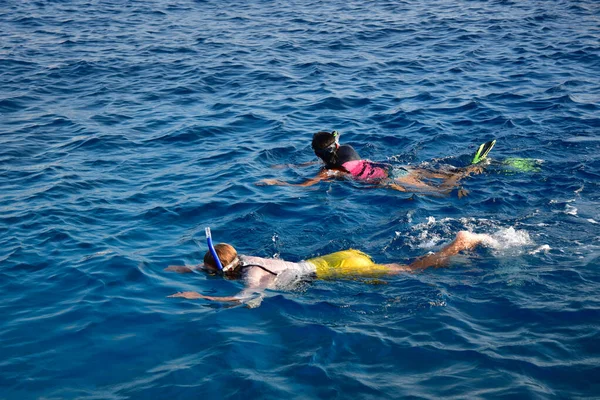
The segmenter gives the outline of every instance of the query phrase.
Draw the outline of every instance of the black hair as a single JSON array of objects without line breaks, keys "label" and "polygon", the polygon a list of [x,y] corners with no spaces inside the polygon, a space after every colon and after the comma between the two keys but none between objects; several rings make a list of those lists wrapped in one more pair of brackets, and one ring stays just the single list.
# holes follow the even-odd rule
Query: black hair
[{"label": "black hair", "polygon": [[338,162],[336,140],[336,134],[338,133],[321,131],[313,135],[312,143],[312,147],[316,155],[325,162],[326,166],[330,167],[335,166]]}]

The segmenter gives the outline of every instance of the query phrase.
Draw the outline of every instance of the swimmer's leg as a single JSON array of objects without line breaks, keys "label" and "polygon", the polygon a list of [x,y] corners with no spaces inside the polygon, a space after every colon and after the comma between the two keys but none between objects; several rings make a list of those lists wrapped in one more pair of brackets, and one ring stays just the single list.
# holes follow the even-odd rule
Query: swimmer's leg
[{"label": "swimmer's leg", "polygon": [[450,171],[433,171],[426,169],[420,168],[416,168],[412,170],[419,178],[432,179],[446,179],[451,177],[455,175],[457,173]]},{"label": "swimmer's leg", "polygon": [[452,242],[446,246],[441,250],[437,252],[420,258],[411,263],[407,268],[412,271],[415,271],[425,269],[429,267],[434,267],[436,268],[446,266],[450,257],[458,254],[459,252],[473,249],[483,242],[488,242],[493,240],[489,235],[483,234],[477,234],[465,231],[460,231]]},{"label": "swimmer's leg", "polygon": [[389,275],[395,275],[401,273],[408,272],[412,272],[412,270],[409,266],[395,263],[391,263],[389,264],[383,264],[383,266],[387,267],[389,270]]},{"label": "swimmer's leg", "polygon": [[395,190],[403,192],[407,192],[407,189],[404,187],[396,183],[391,183],[386,186],[388,187]]},{"label": "swimmer's leg", "polygon": [[396,190],[407,191],[406,185],[407,186],[421,190],[426,191],[439,191],[438,188],[439,185],[433,185],[423,181],[421,179],[423,176],[419,169],[411,171],[411,173],[405,176],[393,179],[387,186],[389,186]]},{"label": "swimmer's leg", "polygon": [[497,140],[491,140],[479,146],[479,147],[472,160],[471,165],[463,168],[459,168],[454,171],[453,170],[454,176],[450,177],[444,182],[443,181],[442,186],[453,186],[457,184],[460,179],[464,178],[473,174],[475,175],[480,174],[484,171],[484,167],[480,163],[487,158],[487,156],[494,146]]},{"label": "swimmer's leg", "polygon": [[[412,186],[425,188],[432,188],[441,193],[448,192],[454,187],[458,186],[460,180],[471,175],[481,174],[485,169],[480,163],[485,160],[497,141],[492,140],[479,146],[479,147],[472,160],[471,165],[463,168],[458,168],[452,171],[433,171],[422,168],[416,168],[412,170],[410,174],[404,177],[395,179],[401,183],[405,183]],[[432,185],[422,181],[424,179],[442,179],[440,184]]]},{"label": "swimmer's leg", "polygon": [[479,174],[484,171],[484,167],[481,165],[470,164],[469,166],[460,168],[456,168],[450,171],[432,171],[427,169],[419,168],[415,168],[413,171],[418,179],[441,179],[450,183],[454,181],[457,181],[472,174]]},{"label": "swimmer's leg", "polygon": [[[444,196],[449,195],[453,188],[457,186],[462,178],[473,172],[459,170],[450,172],[440,171],[431,171],[424,169],[418,168],[413,170],[410,174],[399,178],[395,178],[392,182],[386,185],[393,189],[405,192],[409,190],[408,188],[415,189],[425,194],[436,196]],[[426,182],[422,179],[440,179],[442,182]]]},{"label": "swimmer's leg", "polygon": [[[438,172],[428,175],[438,175],[439,179],[443,180],[439,187],[452,187],[457,186],[460,180],[471,175],[475,175],[480,174],[484,171],[484,167],[481,165],[470,165],[466,167],[458,168],[449,172]],[[423,176],[430,177],[425,175]]]},{"label": "swimmer's leg", "polygon": [[[447,193],[451,192],[454,187],[459,187],[461,180],[471,175],[481,174],[484,170],[483,166],[479,165],[470,165],[466,167],[457,169],[444,178],[442,178],[443,180],[438,187],[440,192]],[[469,192],[461,188],[458,193],[458,197],[461,198],[467,195]]]},{"label": "swimmer's leg", "polygon": [[417,189],[416,191],[425,195],[436,197],[443,197],[448,195],[451,191],[451,189],[440,189],[439,187],[428,185],[422,182],[419,186],[412,183],[408,184],[409,188],[406,187],[398,183],[394,182],[392,183],[385,183],[380,186],[386,187],[402,192],[409,192],[411,188]]},{"label": "swimmer's leg", "polygon": [[480,244],[484,242],[490,243],[494,241],[492,237],[486,234],[477,234],[466,231],[460,231],[452,242],[437,252],[420,258],[408,265],[398,264],[399,263],[382,264],[389,270],[388,274],[393,275],[406,272],[413,272],[425,269],[429,267],[434,267],[436,268],[446,266],[450,258],[462,251],[472,250]]},{"label": "swimmer's leg", "polygon": [[[407,192],[413,189],[427,195],[443,197],[449,195],[453,189],[459,186],[462,179],[473,174],[478,174],[482,173],[484,169],[481,164],[467,166],[463,168],[458,168],[452,171],[433,171],[421,168],[412,169],[408,175],[396,178],[385,183],[386,187],[403,192]],[[469,193],[464,189],[460,189],[458,195],[459,199],[465,196]],[[437,179],[442,182],[427,182],[422,179]]]}]

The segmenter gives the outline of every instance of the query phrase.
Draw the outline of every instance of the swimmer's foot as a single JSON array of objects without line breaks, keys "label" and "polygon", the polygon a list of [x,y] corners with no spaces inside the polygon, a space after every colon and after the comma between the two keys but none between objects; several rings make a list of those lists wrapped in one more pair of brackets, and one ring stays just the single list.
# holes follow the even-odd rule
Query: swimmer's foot
[{"label": "swimmer's foot", "polygon": [[457,194],[459,199],[460,199],[467,196],[469,193],[469,191],[461,187],[460,189],[459,187]]},{"label": "swimmer's foot", "polygon": [[480,174],[484,172],[484,166],[479,164],[477,165],[471,165],[466,168],[468,175],[472,174],[476,175]]},{"label": "swimmer's foot", "polygon": [[426,268],[433,267],[437,268],[446,266],[448,264],[450,257],[454,256],[463,251],[468,251],[472,250],[480,244],[493,245],[494,239],[488,235],[484,234],[477,234],[466,231],[459,231],[452,242],[443,248],[438,252],[427,255],[416,260],[409,265],[408,268],[413,271],[422,270]]},{"label": "swimmer's foot", "polygon": [[484,172],[485,168],[482,164],[472,164],[465,167],[460,168],[453,177],[445,181],[441,186],[453,186],[457,184],[459,180],[468,177],[472,175],[476,175],[480,174]]},{"label": "swimmer's foot", "polygon": [[478,234],[466,231],[461,231],[456,234],[455,244],[463,250],[472,250],[481,244],[493,246],[496,241],[490,235],[484,234]]},{"label": "swimmer's foot", "polygon": [[484,160],[487,156],[494,146],[496,142],[496,140],[492,140],[487,142],[480,145],[473,158],[471,162],[471,164],[477,164]]}]

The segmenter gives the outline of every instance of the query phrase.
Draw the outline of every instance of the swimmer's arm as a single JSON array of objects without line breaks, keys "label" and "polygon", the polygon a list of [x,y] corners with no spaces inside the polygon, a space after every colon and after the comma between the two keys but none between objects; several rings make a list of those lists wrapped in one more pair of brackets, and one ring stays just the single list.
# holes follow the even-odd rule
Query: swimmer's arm
[{"label": "swimmer's arm", "polygon": [[324,181],[332,178],[331,174],[326,170],[322,170],[313,178],[309,179],[304,182],[297,184],[290,184],[293,186],[300,186],[304,187],[311,186],[321,181]]},{"label": "swimmer's arm", "polygon": [[224,296],[220,297],[216,296],[209,296],[203,295],[197,292],[189,291],[185,292],[178,292],[172,295],[166,296],[172,298],[178,297],[182,297],[188,299],[203,299],[212,301],[229,302],[234,302],[241,303],[241,299],[236,296]]},{"label": "swimmer's arm", "polygon": [[299,186],[304,187],[311,186],[321,181],[331,179],[341,171],[326,170],[322,170],[318,175],[301,183],[295,184],[275,179],[266,179],[262,180],[257,183],[259,185],[267,185],[290,186]]},{"label": "swimmer's arm", "polygon": [[247,303],[252,300],[263,296],[263,292],[273,283],[274,279],[271,275],[259,269],[252,268],[244,278],[245,282],[246,288],[234,296],[209,296],[203,295],[197,292],[190,291],[184,292],[178,292],[167,297],[182,297],[188,299],[203,299],[211,301],[242,303]]},{"label": "swimmer's arm", "polygon": [[196,272],[194,271],[201,269],[197,266],[179,265],[171,265],[166,268],[165,267],[165,271],[170,271],[180,273],[189,273]]},{"label": "swimmer's arm", "polygon": [[306,162],[299,164],[279,164],[271,166],[271,168],[277,169],[290,168],[300,167],[300,168],[314,165],[319,163],[321,162],[317,160],[313,160],[313,161]]},{"label": "swimmer's arm", "polygon": [[261,287],[262,288],[250,288],[243,290],[234,296],[209,296],[203,295],[197,292],[190,291],[184,292],[178,292],[174,294],[166,297],[174,298],[177,297],[182,297],[188,299],[206,299],[204,300],[223,302],[242,303],[256,297],[257,293],[260,296],[262,292],[265,288]]}]

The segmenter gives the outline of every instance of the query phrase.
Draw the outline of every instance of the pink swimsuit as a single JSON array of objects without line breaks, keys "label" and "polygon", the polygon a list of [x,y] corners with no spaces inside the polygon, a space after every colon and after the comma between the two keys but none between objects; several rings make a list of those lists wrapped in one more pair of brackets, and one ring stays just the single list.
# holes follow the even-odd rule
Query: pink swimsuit
[{"label": "pink swimsuit", "polygon": [[381,164],[374,163],[368,160],[355,160],[353,161],[348,161],[342,164],[343,168],[345,168],[354,178],[362,180],[376,180],[383,179],[388,177],[388,169],[383,167]]}]

